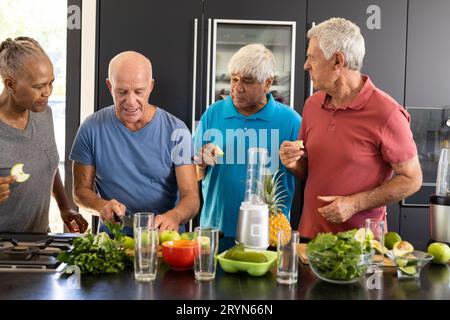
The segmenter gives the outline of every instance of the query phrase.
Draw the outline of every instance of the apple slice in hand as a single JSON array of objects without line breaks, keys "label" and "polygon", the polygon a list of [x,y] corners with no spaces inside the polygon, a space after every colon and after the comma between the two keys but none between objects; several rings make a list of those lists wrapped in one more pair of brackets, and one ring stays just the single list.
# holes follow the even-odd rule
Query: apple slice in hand
[{"label": "apple slice in hand", "polygon": [[215,150],[214,148],[215,154],[215,155],[219,157],[223,157],[224,156],[224,152],[223,151],[219,146],[215,145]]},{"label": "apple slice in hand", "polygon": [[15,176],[16,178],[16,182],[21,183],[22,183],[28,180],[30,176],[30,174],[24,173],[23,170],[24,164],[20,163],[18,163],[13,166],[11,170],[11,176]]}]

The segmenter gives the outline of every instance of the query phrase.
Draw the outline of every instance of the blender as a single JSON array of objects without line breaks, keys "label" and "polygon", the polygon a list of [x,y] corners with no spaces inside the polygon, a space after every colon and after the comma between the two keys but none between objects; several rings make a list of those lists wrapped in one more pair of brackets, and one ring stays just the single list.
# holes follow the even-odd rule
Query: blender
[{"label": "blender", "polygon": [[439,160],[436,184],[436,193],[430,197],[429,220],[431,238],[431,242],[442,242],[450,244],[450,157],[450,149],[444,148],[441,151]]},{"label": "blender", "polygon": [[268,206],[264,200],[264,181],[265,167],[268,162],[268,153],[266,148],[250,148],[248,151],[248,159],[245,197],[244,201],[241,203],[236,232],[236,242],[243,244],[247,248],[261,250],[267,249],[269,245],[269,213]]}]

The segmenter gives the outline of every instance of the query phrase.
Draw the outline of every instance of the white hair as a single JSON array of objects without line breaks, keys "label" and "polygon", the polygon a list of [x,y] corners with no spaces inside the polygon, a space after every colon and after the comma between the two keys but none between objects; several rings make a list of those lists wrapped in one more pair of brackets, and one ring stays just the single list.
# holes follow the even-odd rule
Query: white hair
[{"label": "white hair", "polygon": [[345,66],[351,70],[361,71],[362,66],[365,53],[365,42],[358,26],[350,21],[343,18],[331,18],[310,29],[307,34],[308,39],[317,38],[319,42],[319,46],[327,60],[331,58],[336,52],[341,52],[345,57]]},{"label": "white hair", "polygon": [[230,74],[238,74],[244,77],[250,77],[257,80],[258,82],[262,83],[266,80],[274,77],[275,63],[275,59],[271,51],[261,44],[250,44],[241,48],[233,55],[228,64],[228,70]]}]

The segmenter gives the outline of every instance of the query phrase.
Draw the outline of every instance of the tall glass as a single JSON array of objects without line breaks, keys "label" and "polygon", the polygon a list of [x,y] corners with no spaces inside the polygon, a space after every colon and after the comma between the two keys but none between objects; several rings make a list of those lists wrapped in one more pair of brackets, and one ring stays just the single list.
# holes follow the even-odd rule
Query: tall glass
[{"label": "tall glass", "polygon": [[142,212],[134,214],[134,229],[135,251],[134,267],[135,271],[135,280],[142,282],[148,282],[154,280],[156,277],[158,262],[158,251],[159,239],[158,228],[154,228],[154,214],[149,212]]},{"label": "tall glass", "polygon": [[450,149],[444,148],[441,150],[440,157],[438,167],[436,183],[436,195],[446,197],[450,195],[450,172],[449,168],[450,164]]},{"label": "tall glass", "polygon": [[372,263],[367,270],[367,273],[372,273],[378,270],[383,270],[384,262],[384,245],[385,225],[385,221],[380,219],[365,219],[366,240],[370,241],[371,248],[375,248],[375,254]]},{"label": "tall glass", "polygon": [[216,258],[218,250],[219,244],[219,230],[211,228],[206,228],[196,227],[195,230],[197,237],[195,240],[196,241],[194,253],[195,251],[194,267],[195,279],[201,281],[206,281],[215,279],[216,270],[217,258]]},{"label": "tall glass", "polygon": [[290,230],[278,230],[278,240],[277,251],[278,255],[277,262],[277,282],[283,284],[293,284],[297,283],[298,275],[298,261],[297,248],[300,239],[300,235],[298,231]]}]

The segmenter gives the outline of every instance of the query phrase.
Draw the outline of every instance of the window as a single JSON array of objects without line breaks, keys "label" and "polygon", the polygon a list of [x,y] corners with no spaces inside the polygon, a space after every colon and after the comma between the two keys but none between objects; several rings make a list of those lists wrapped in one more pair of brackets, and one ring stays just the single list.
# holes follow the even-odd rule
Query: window
[{"label": "window", "polygon": [[[53,93],[49,100],[49,104],[52,109],[54,122],[56,141],[59,153],[60,161],[59,169],[62,177],[64,180],[65,140],[65,120],[66,74],[67,1],[61,0],[0,0],[0,41],[10,38],[14,38],[20,36],[27,36],[36,39],[48,54],[53,63],[54,67],[55,79]],[[50,213],[50,227],[53,232],[63,232],[63,224],[56,203],[52,197]],[[0,83],[0,91],[4,88]]]}]

